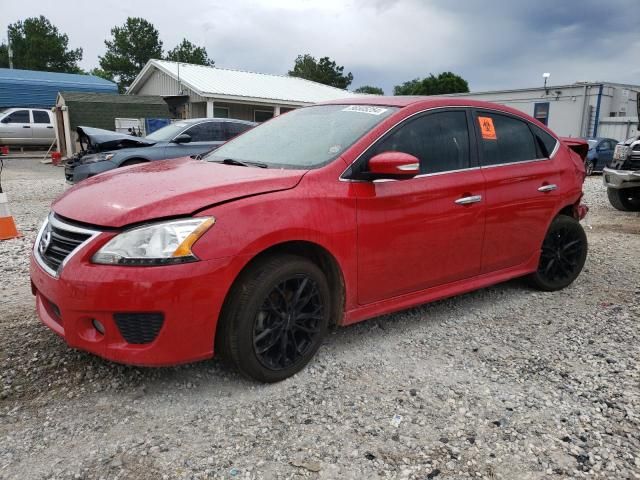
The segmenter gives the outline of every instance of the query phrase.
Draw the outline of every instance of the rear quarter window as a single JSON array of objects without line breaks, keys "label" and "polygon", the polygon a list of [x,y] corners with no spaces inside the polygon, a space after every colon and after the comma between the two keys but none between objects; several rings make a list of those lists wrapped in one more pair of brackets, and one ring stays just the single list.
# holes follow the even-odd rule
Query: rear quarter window
[{"label": "rear quarter window", "polygon": [[553,152],[557,144],[557,140],[552,136],[537,126],[532,124],[531,123],[531,128],[536,138],[536,140],[540,149],[542,158],[549,158]]}]

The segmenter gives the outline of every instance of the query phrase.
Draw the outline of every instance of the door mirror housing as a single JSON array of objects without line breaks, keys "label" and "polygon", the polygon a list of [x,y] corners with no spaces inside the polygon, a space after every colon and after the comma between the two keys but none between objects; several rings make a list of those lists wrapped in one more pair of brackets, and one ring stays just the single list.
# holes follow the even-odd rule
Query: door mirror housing
[{"label": "door mirror housing", "polygon": [[191,142],[191,136],[185,133],[184,133],[175,137],[172,141],[174,143],[182,144],[183,143],[187,143]]},{"label": "door mirror housing", "polygon": [[2,118],[2,120],[0,120],[0,123],[6,124],[10,123],[10,116],[5,116],[7,117]]},{"label": "door mirror housing", "polygon": [[369,160],[368,169],[368,173],[376,178],[410,178],[418,174],[420,170],[418,158],[407,153],[395,151],[388,151],[376,155]]}]

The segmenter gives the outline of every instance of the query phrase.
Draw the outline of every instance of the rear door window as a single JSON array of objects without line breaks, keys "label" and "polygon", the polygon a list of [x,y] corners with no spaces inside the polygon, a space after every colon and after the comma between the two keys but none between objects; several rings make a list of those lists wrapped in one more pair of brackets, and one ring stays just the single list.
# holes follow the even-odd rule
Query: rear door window
[{"label": "rear door window", "polygon": [[222,122],[206,122],[194,126],[187,130],[185,133],[191,136],[191,142],[203,142],[224,141],[224,131]]},{"label": "rear door window", "polygon": [[466,111],[450,111],[427,114],[411,120],[400,126],[374,147],[366,157],[370,158],[377,154],[388,151],[396,151],[410,154],[418,158],[420,162],[420,172],[424,174],[444,172],[464,169],[470,167],[469,136]]},{"label": "rear door window", "polygon": [[482,162],[483,166],[507,164],[537,159],[539,156],[534,138],[528,124],[524,121],[505,115],[488,112],[478,111],[476,116]]},{"label": "rear door window", "polygon": [[50,118],[48,112],[35,110],[31,112],[33,113],[34,123],[44,124],[48,124],[52,122],[50,122]]},{"label": "rear door window", "polygon": [[227,133],[226,134],[226,139],[229,140],[251,128],[252,126],[247,124],[231,122],[226,122]]}]

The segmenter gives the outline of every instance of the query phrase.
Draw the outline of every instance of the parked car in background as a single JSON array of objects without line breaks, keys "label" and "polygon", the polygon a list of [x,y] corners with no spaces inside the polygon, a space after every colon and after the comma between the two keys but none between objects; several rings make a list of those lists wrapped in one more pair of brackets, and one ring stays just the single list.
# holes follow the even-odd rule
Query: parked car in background
[{"label": "parked car in background", "polygon": [[621,142],[616,146],[613,158],[604,169],[603,174],[603,181],[607,189],[608,198],[612,206],[617,209],[623,211],[632,211],[636,212],[640,211],[640,136],[635,136]]},{"label": "parked car in background", "polygon": [[234,137],[257,125],[253,122],[240,120],[217,118],[179,120],[144,137],[138,137],[90,127],[78,127],[77,131],[81,147],[81,152],[67,161],[65,167],[65,178],[68,183],[75,183],[103,172],[120,167],[160,160],[199,155],[209,152]]},{"label": "parked car in background", "polygon": [[591,175],[595,172],[602,172],[605,166],[612,160],[615,147],[617,145],[618,141],[614,139],[597,137],[595,138],[591,137],[589,138],[584,138],[588,141],[589,149],[585,165],[587,175]]},{"label": "parked car in background", "polygon": [[249,377],[266,382],[279,381],[296,373],[314,356],[330,326],[348,324],[526,275],[533,287],[550,292],[570,285],[581,272],[587,255],[587,238],[579,221],[588,210],[581,203],[584,165],[587,143],[578,138],[567,144],[532,118],[510,107],[465,99],[373,96],[300,108],[266,122],[208,154],[203,160],[183,159],[112,171],[77,184],[56,200],[35,241],[30,270],[37,311],[42,321],[72,346],[118,362],[142,365],[168,365],[220,355]]},{"label": "parked car in background", "polygon": [[52,112],[46,109],[24,108],[10,108],[0,112],[0,145],[35,146],[50,146],[55,139],[55,132]]}]

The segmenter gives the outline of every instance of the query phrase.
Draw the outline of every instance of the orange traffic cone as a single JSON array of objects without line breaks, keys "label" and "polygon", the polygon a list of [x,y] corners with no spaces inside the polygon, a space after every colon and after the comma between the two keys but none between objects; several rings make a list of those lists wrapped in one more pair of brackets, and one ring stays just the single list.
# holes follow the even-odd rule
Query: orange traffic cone
[{"label": "orange traffic cone", "polygon": [[0,240],[5,240],[21,236],[17,230],[14,220],[9,211],[8,204],[7,195],[4,193],[0,193]]}]

